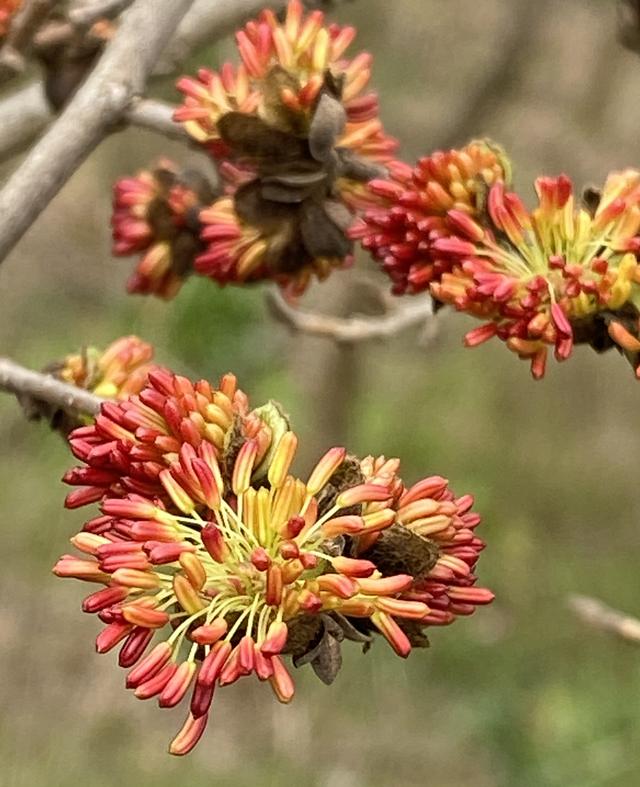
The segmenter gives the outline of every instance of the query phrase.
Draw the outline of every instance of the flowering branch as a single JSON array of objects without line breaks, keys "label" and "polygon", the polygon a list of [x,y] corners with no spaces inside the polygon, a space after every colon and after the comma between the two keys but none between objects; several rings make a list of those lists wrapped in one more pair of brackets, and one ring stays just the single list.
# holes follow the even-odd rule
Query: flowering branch
[{"label": "flowering branch", "polygon": [[[117,663],[128,671],[126,685],[140,700],[157,696],[160,708],[172,708],[189,696],[187,718],[168,750],[179,757],[192,751],[205,731],[215,690],[252,674],[270,683],[279,702],[291,702],[296,689],[286,661],[297,667],[310,663],[322,682],[332,683],[341,665],[340,646],[345,639],[368,645],[378,631],[400,658],[428,644],[427,627],[447,624],[494,600],[492,591],[476,586],[475,567],[484,543],[474,532],[481,520],[470,495],[455,496],[444,477],[430,476],[407,488],[399,475],[401,460],[369,456],[361,460],[340,446],[327,450],[305,481],[290,474],[299,442],[280,406],[272,401],[253,409],[233,374],[225,374],[217,384],[175,375],[168,369],[152,368],[140,393],[104,407],[99,420],[71,433],[68,443],[80,464],[64,474],[63,481],[76,488],[66,496],[66,507],[72,509],[99,502],[101,516],[93,516],[70,541],[80,554],[64,554],[52,569],[56,575],[104,585],[84,599],[82,608],[106,623],[95,641],[99,654],[121,645]],[[248,580],[240,587],[234,582],[239,573]]]},{"label": "flowering branch", "polygon": [[6,358],[0,357],[0,390],[15,394],[17,397],[28,396],[34,399],[45,402],[72,414],[81,414],[94,415],[98,412],[103,399],[79,387],[62,382],[50,375],[32,371]]},{"label": "flowering branch", "polygon": [[612,633],[623,639],[636,643],[640,643],[640,620],[610,607],[597,599],[577,595],[569,598],[569,607],[582,621],[595,628]]},{"label": "flowering branch", "polygon": [[338,343],[349,344],[387,338],[409,328],[419,325],[424,325],[433,318],[432,301],[427,298],[409,300],[401,306],[396,306],[386,314],[378,316],[341,318],[298,309],[286,300],[279,289],[275,288],[267,291],[265,296],[267,304],[274,318],[292,330],[331,339]]},{"label": "flowering branch", "polygon": [[123,15],[121,26],[108,46],[95,69],[51,129],[37,144],[0,192],[0,261],[5,257],[79,165],[121,119],[133,100],[144,92],[148,77],[173,31],[194,0],[178,0],[159,6],[156,0],[136,0],[131,9]]}]

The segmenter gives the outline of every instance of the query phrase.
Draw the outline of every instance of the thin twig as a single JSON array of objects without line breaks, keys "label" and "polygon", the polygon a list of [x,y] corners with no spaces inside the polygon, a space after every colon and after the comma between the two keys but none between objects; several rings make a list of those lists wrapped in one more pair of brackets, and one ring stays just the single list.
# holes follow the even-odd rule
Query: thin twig
[{"label": "thin twig", "polygon": [[94,415],[98,413],[101,405],[104,400],[87,391],[60,381],[50,375],[36,372],[28,369],[6,358],[0,357],[0,389],[18,396],[28,396],[61,409],[73,415],[78,414]]},{"label": "thin twig", "polygon": [[[40,133],[54,116],[49,106],[40,83],[33,83],[9,96],[0,103],[0,162],[25,149],[31,141],[28,136],[25,141],[25,126],[34,134]],[[152,131],[172,139],[191,144],[192,140],[180,124],[173,122],[171,118],[175,107],[167,103],[150,99],[134,99],[123,117],[129,125]]]},{"label": "thin twig", "polygon": [[180,124],[173,121],[172,117],[175,107],[167,103],[151,99],[135,99],[125,114],[125,119],[127,123],[136,127],[150,130],[176,140],[191,143],[192,139]]},{"label": "thin twig", "polygon": [[387,338],[409,328],[427,324],[433,317],[432,303],[429,298],[406,299],[402,305],[385,314],[374,316],[341,318],[298,309],[287,302],[279,289],[275,288],[267,291],[265,295],[267,304],[274,318],[293,330],[321,337],[329,338],[338,343],[352,344],[360,342]]},{"label": "thin twig", "polygon": [[93,71],[56,122],[37,144],[0,192],[0,262],[6,256],[80,164],[122,117],[135,97],[142,95],[149,75],[173,31],[194,0],[173,0],[161,3],[156,0],[137,0],[123,16],[121,25]]},{"label": "thin twig", "polygon": [[636,643],[640,643],[640,619],[633,617],[608,606],[598,599],[576,595],[569,598],[569,608],[584,622],[595,628],[612,633],[626,640]]},{"label": "thin twig", "polygon": [[132,0],[90,0],[89,2],[85,1],[77,4],[69,10],[67,17],[73,26],[80,29],[86,29],[90,27],[97,21],[101,19],[113,19],[125,10],[132,2]]}]

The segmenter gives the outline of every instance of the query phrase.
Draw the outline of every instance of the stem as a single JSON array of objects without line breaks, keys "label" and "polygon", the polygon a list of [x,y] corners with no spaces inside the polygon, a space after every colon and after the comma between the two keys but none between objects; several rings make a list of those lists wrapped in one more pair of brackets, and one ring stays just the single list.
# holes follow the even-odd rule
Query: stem
[{"label": "stem", "polygon": [[60,408],[66,412],[74,415],[78,414],[95,415],[99,412],[100,406],[105,400],[85,390],[58,380],[50,375],[32,371],[6,358],[0,357],[0,389],[14,394],[18,396],[29,396]]}]

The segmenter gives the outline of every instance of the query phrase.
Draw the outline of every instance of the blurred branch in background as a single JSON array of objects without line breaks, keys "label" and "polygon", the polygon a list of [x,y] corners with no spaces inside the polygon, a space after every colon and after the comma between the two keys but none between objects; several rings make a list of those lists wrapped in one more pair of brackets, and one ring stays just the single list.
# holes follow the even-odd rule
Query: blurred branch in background
[{"label": "blurred branch in background", "polygon": [[608,606],[601,601],[590,597],[577,595],[569,598],[568,604],[570,609],[584,622],[593,627],[614,634],[623,639],[640,644],[640,619],[628,615]]},{"label": "blurred branch in background", "polygon": [[509,88],[518,84],[522,72],[530,63],[532,32],[544,16],[545,0],[540,3],[533,3],[528,0],[514,3],[511,17],[512,23],[505,30],[495,62],[487,68],[483,80],[470,96],[447,130],[446,135],[437,146],[446,148],[481,134],[483,118],[493,116],[501,105],[509,99]]},{"label": "blurred branch in background", "polygon": [[81,388],[60,381],[49,375],[30,370],[6,358],[0,357],[0,390],[14,394],[19,399],[26,397],[45,402],[73,415],[80,414],[94,415],[98,412],[103,399]]},{"label": "blurred branch in background", "polygon": [[81,0],[75,3],[69,11],[68,18],[70,23],[77,28],[85,29],[89,27],[97,21],[101,19],[113,19],[132,4],[133,0]]},{"label": "blurred branch in background", "polygon": [[[219,0],[215,3],[210,0],[195,0],[191,11],[185,16],[177,30],[175,38],[170,42],[158,64],[157,73],[166,75],[175,73],[176,69],[190,53],[231,33],[247,19],[253,16],[265,7],[265,0]],[[285,7],[287,0],[273,0],[267,4],[276,11]]]},{"label": "blurred branch in background", "polygon": [[279,289],[273,288],[265,294],[266,302],[273,317],[294,331],[331,339],[338,343],[350,344],[378,339],[387,338],[413,326],[423,326],[431,338],[435,329],[435,320],[432,301],[427,297],[413,300],[408,299],[406,303],[387,303],[386,313],[381,315],[348,317],[344,318],[300,309],[287,301]]}]

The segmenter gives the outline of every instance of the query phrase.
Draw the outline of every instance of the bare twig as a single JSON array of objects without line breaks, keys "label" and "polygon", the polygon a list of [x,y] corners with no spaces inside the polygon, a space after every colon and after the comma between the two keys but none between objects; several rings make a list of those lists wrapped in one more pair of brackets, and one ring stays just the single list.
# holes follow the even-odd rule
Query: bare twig
[{"label": "bare twig", "polygon": [[23,71],[25,66],[25,55],[40,25],[44,22],[59,0],[27,0],[13,19],[6,39],[0,50],[0,83]]},{"label": "bare twig", "polygon": [[153,131],[175,140],[191,143],[192,139],[181,125],[173,121],[172,117],[175,107],[169,104],[160,101],[149,99],[135,99],[125,114],[125,120],[131,125]]},{"label": "bare twig", "polygon": [[[25,149],[31,141],[30,137],[25,135],[26,128],[35,135],[42,131],[54,116],[45,97],[40,83],[34,83],[22,89],[0,102],[0,162]],[[174,123],[171,119],[175,107],[166,103],[150,99],[134,99],[123,117],[129,125],[153,131],[175,140],[191,143],[191,139],[180,124]]]},{"label": "bare twig", "polygon": [[26,396],[45,402],[73,415],[78,414],[95,415],[99,410],[101,405],[104,400],[87,391],[60,381],[50,375],[36,372],[28,369],[6,358],[0,357],[0,390],[14,394],[19,397]]},{"label": "bare twig", "polygon": [[640,620],[610,607],[597,599],[578,595],[570,597],[568,603],[570,608],[581,620],[595,628],[612,633],[626,640],[636,643],[640,643]]},{"label": "bare twig", "polygon": [[301,310],[293,306],[286,301],[279,289],[275,288],[265,292],[267,304],[274,318],[293,330],[317,336],[329,338],[338,343],[352,344],[360,342],[387,338],[409,328],[426,324],[433,316],[432,301],[427,297],[416,299],[404,299],[404,303],[385,314],[375,316],[342,318]]},{"label": "bare twig", "polygon": [[132,0],[84,0],[83,2],[75,4],[68,12],[68,19],[75,28],[85,29],[90,27],[97,21],[101,19],[113,19],[126,9],[132,2]]},{"label": "bare twig", "polygon": [[122,117],[135,97],[143,93],[149,75],[172,32],[191,4],[193,0],[173,0],[161,3],[156,0],[137,0],[123,16],[121,26],[107,47],[97,66],[76,94],[55,124],[36,145],[0,192],[0,261],[4,258],[84,159]]}]

